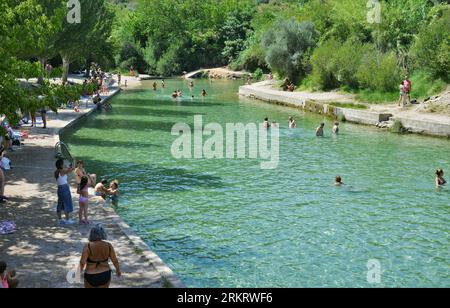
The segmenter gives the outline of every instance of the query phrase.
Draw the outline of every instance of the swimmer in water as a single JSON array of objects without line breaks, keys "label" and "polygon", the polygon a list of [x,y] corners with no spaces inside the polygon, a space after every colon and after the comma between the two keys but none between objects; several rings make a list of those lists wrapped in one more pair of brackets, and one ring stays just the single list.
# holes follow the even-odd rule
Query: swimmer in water
[{"label": "swimmer in water", "polygon": [[162,88],[165,88],[165,80],[163,79],[161,83]]},{"label": "swimmer in water", "polygon": [[203,97],[207,96],[206,90],[204,88],[201,93],[202,98]]},{"label": "swimmer in water", "polygon": [[441,187],[447,184],[447,182],[444,178],[444,173],[443,169],[437,169],[435,175],[436,173],[436,185],[437,187]]},{"label": "swimmer in water", "polygon": [[156,80],[153,84],[153,90],[156,91],[157,89],[157,85]]},{"label": "swimmer in water", "polygon": [[263,126],[264,128],[269,129],[270,127],[269,119],[267,117],[264,119]]},{"label": "swimmer in water", "polygon": [[335,122],[334,126],[332,130],[333,134],[337,134],[335,135],[339,134],[339,122]]},{"label": "swimmer in water", "polygon": [[113,203],[117,203],[119,196],[119,182],[116,180],[115,180],[111,182],[110,187],[108,190],[108,195],[111,196],[111,201],[112,199]]},{"label": "swimmer in water", "polygon": [[297,125],[295,119],[293,117],[289,117],[289,128],[293,129],[297,127]]},{"label": "swimmer in water", "polygon": [[341,186],[345,184],[342,182],[342,178],[339,176],[337,176],[335,180],[335,185],[337,186]]},{"label": "swimmer in water", "polygon": [[194,88],[194,82],[192,81],[190,81],[189,87],[192,88]]},{"label": "swimmer in water", "polygon": [[172,94],[172,98],[174,98],[174,99],[178,97],[178,93],[175,89]]},{"label": "swimmer in water", "polygon": [[319,137],[324,137],[324,129],[325,123],[321,123],[321,124],[316,130],[316,136]]}]

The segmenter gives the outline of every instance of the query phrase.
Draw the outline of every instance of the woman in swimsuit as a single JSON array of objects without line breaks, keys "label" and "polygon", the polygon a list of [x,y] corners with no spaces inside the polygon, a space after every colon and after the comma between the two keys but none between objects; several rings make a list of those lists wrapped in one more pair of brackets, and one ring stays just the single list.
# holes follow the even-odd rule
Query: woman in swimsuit
[{"label": "woman in swimsuit", "polygon": [[436,185],[439,187],[443,186],[447,184],[447,182],[444,178],[444,171],[442,169],[438,169],[437,171],[436,169]]},{"label": "woman in swimsuit", "polygon": [[89,239],[89,243],[84,246],[82,256],[80,262],[80,268],[82,272],[84,269],[84,282],[85,288],[109,288],[111,280],[112,272],[108,261],[111,260],[115,268],[117,277],[121,277],[121,272],[119,263],[117,259],[115,251],[113,247],[110,243],[106,242],[107,238],[107,234],[101,225],[96,225],[90,232]]},{"label": "woman in swimsuit", "polygon": [[[89,224],[88,217],[88,210],[89,192],[88,194],[89,185],[88,187],[89,180],[87,176],[83,176],[81,180],[81,182],[79,186],[78,193],[80,195],[79,200],[79,224]],[[84,216],[84,221],[83,219]]]}]

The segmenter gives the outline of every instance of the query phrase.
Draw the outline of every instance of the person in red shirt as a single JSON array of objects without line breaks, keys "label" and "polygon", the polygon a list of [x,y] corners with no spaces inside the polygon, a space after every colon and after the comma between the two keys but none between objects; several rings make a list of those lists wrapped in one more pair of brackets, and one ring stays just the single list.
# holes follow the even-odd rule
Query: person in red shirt
[{"label": "person in red shirt", "polygon": [[404,91],[408,99],[408,103],[411,103],[411,96],[410,96],[412,88],[412,83],[408,78],[408,76],[405,76],[405,80],[403,81]]}]

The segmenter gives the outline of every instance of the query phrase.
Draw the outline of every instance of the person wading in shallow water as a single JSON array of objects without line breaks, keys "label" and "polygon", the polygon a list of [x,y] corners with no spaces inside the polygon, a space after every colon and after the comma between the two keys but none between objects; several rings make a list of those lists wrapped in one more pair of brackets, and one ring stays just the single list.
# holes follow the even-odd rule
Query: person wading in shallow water
[{"label": "person wading in shallow water", "polygon": [[444,178],[444,173],[443,169],[437,169],[435,175],[436,173],[436,186],[441,187],[447,184],[447,182]]},{"label": "person wading in shallow water", "polygon": [[84,276],[84,282],[85,288],[109,288],[112,276],[112,272],[108,261],[111,260],[115,268],[117,277],[121,277],[122,273],[121,272],[120,267],[114,248],[110,243],[106,242],[107,238],[107,234],[100,224],[92,228],[89,235],[89,243],[84,246],[80,263],[80,269],[82,273],[85,269]]},{"label": "person wading in shallow water", "polygon": [[319,137],[324,137],[324,129],[325,123],[321,123],[321,124],[316,130],[316,136]]}]

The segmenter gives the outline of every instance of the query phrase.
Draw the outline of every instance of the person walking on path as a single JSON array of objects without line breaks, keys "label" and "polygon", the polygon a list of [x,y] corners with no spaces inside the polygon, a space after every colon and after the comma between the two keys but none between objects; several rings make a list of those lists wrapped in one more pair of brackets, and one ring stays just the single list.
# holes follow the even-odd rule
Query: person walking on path
[{"label": "person walking on path", "polygon": [[[64,168],[64,159],[59,159],[56,163],[56,170],[54,174],[58,187],[57,194],[58,196],[57,213],[58,218],[61,225],[70,225],[74,223],[70,218],[70,215],[73,211],[73,203],[70,188],[68,182],[68,175],[74,171],[71,165],[69,168]],[[62,212],[66,213],[65,214],[65,220],[62,219]]]},{"label": "person walking on path", "polygon": [[92,228],[89,235],[89,243],[84,245],[82,256],[80,262],[80,269],[82,273],[84,270],[84,282],[85,288],[109,288],[112,276],[112,272],[109,263],[110,259],[115,267],[117,277],[121,277],[122,273],[121,272],[120,267],[114,248],[110,243],[106,242],[107,238],[107,234],[100,224]]}]

